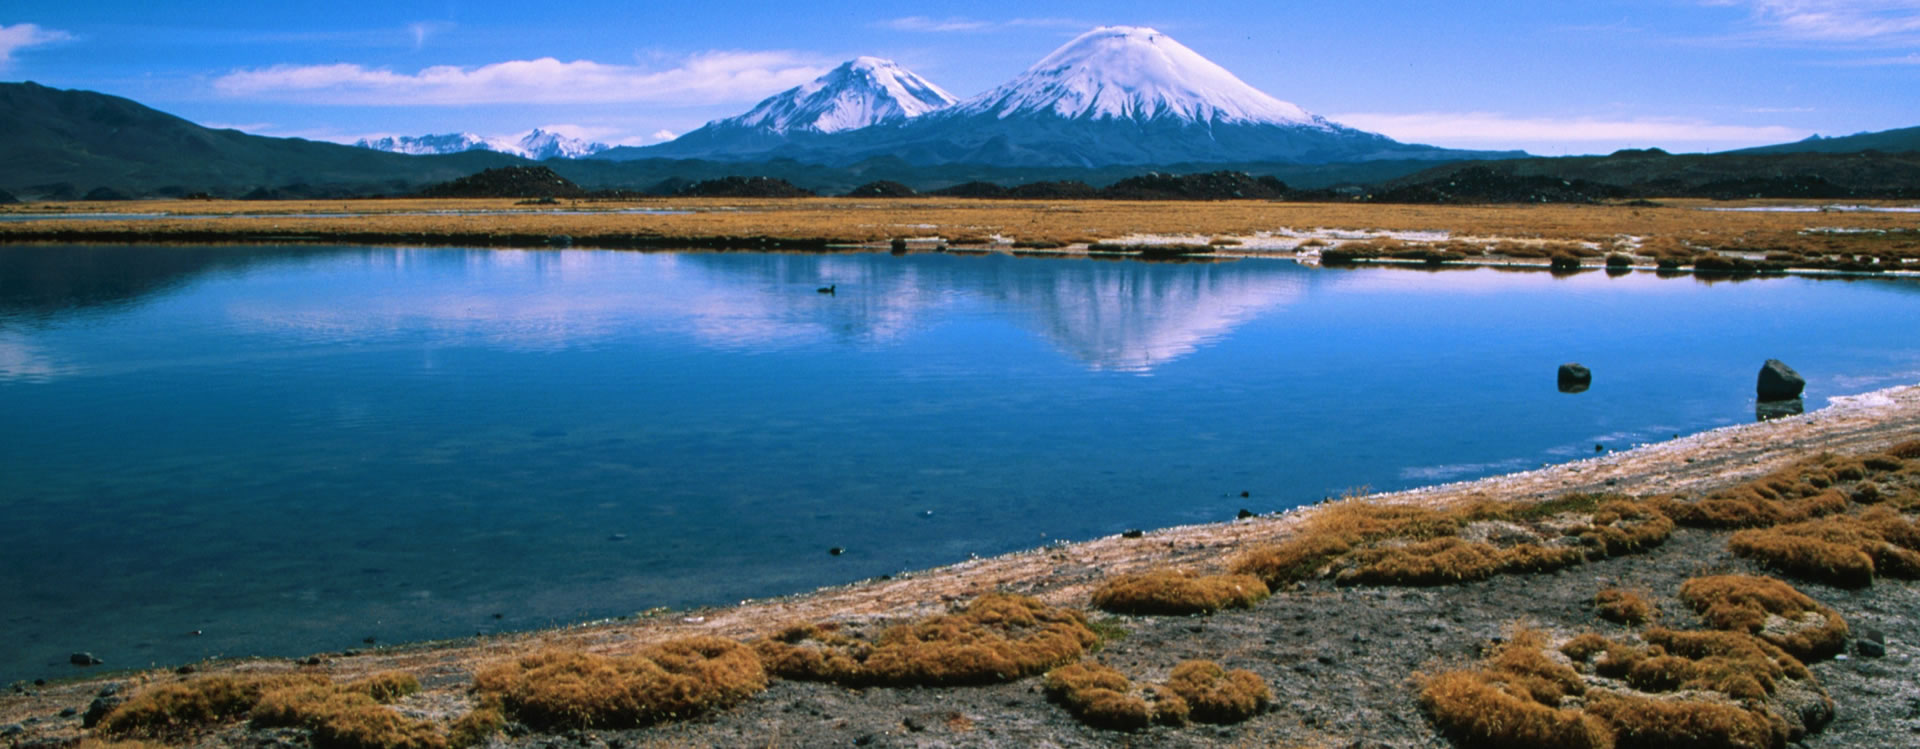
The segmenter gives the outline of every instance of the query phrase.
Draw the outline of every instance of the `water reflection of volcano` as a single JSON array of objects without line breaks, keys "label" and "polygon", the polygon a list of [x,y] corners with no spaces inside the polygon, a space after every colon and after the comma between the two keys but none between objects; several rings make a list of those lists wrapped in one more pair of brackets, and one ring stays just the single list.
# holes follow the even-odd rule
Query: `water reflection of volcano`
[{"label": "water reflection of volcano", "polygon": [[[1301,269],[1285,263],[1161,264],[1075,260],[1025,260],[1002,257],[773,256],[691,255],[679,259],[725,277],[753,279],[734,291],[756,292],[705,300],[697,326],[722,344],[792,339],[805,329],[866,341],[886,340],[935,321],[941,311],[969,296],[983,301],[1013,323],[1038,334],[1069,355],[1098,370],[1143,371],[1187,355],[1267,309],[1288,303],[1301,295],[1306,280]],[[841,291],[828,304],[793,293],[793,288],[832,284]]]}]

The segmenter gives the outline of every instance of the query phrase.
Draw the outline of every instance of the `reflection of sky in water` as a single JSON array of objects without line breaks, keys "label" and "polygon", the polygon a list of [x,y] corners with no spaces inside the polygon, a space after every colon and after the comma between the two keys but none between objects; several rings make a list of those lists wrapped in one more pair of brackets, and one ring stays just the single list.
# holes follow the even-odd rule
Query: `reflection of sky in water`
[{"label": "reflection of sky in water", "polygon": [[[1490,475],[1753,418],[1752,379],[1764,358],[1783,358],[1809,377],[1809,408],[1830,396],[1913,379],[1920,365],[1908,319],[1916,283],[1790,279],[1714,284],[1631,275],[1309,269],[1278,261],[1178,264],[933,255],[212,248],[0,248],[0,412],[20,426],[0,453],[0,558],[0,617],[0,680],[54,672],[69,651],[92,648],[119,665],[255,652],[297,654],[360,642],[435,637],[767,595],[1119,530],[1230,518],[1238,508],[1277,509],[1363,485],[1381,489]],[[1556,392],[1554,367],[1572,359],[1593,367],[1594,389],[1576,396]]]}]

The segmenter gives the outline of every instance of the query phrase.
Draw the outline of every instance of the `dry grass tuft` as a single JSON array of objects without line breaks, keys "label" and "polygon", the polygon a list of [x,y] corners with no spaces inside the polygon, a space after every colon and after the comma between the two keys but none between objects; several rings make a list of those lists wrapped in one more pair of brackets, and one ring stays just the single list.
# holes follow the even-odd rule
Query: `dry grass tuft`
[{"label": "dry grass tuft", "polygon": [[1651,621],[1657,613],[1652,603],[1639,593],[1618,588],[1607,588],[1598,592],[1593,599],[1593,604],[1598,615],[1605,620],[1628,625],[1640,625]]},{"label": "dry grass tuft", "polygon": [[1585,686],[1576,670],[1551,660],[1540,651],[1545,645],[1545,635],[1537,630],[1517,629],[1480,669],[1447,672],[1423,680],[1419,701],[1422,708],[1439,730],[1460,745],[1499,747],[1557,747],[1607,749],[1614,746],[1613,734],[1608,724],[1579,710],[1559,707],[1562,698],[1585,694]]},{"label": "dry grass tuft", "polygon": [[1786,744],[1787,732],[1785,724],[1770,712],[1745,709],[1734,703],[1689,699],[1655,698],[1596,690],[1586,703],[1585,712],[1608,723],[1615,733],[1617,746],[1656,749],[1668,747],[1699,747],[1703,749],[1772,749]]},{"label": "dry grass tuft", "polygon": [[1249,608],[1270,595],[1270,589],[1258,578],[1247,574],[1201,575],[1188,571],[1164,569],[1118,576],[1105,581],[1092,593],[1092,605],[1112,613],[1162,615],[1208,614],[1226,608]]},{"label": "dry grass tuft", "polygon": [[475,687],[485,699],[496,700],[506,714],[531,726],[554,729],[627,728],[692,717],[710,710],[728,707],[766,688],[766,673],[753,650],[737,642],[713,637],[695,637],[653,645],[632,656],[608,656],[551,649],[483,670],[475,676]]},{"label": "dry grass tuft", "polygon": [[935,616],[886,628],[875,642],[852,636],[826,625],[797,626],[756,645],[770,672],[785,678],[827,681],[851,685],[915,685],[932,686],[998,683],[1032,675],[1079,658],[1100,639],[1080,612],[1046,605],[1030,597],[994,593],[976,598],[963,612]]},{"label": "dry grass tuft", "polygon": [[1184,700],[1190,709],[1190,716],[1193,720],[1212,723],[1230,723],[1242,721],[1254,715],[1271,700],[1271,692],[1264,680],[1250,671],[1240,669],[1228,670],[1211,661],[1193,660],[1180,663],[1174,668],[1166,685],[1167,689]]},{"label": "dry grass tuft", "polygon": [[1177,725],[1187,721],[1190,710],[1184,698],[1158,686],[1139,689],[1125,676],[1115,669],[1096,663],[1081,662],[1054,669],[1045,675],[1046,693],[1083,722],[1096,727],[1127,731],[1138,730],[1156,722]]},{"label": "dry grass tuft", "polygon": [[177,739],[215,724],[237,720],[252,711],[266,692],[295,687],[327,685],[326,678],[317,675],[288,674],[267,676],[207,676],[149,688],[137,694],[102,719],[99,730],[103,736]]},{"label": "dry grass tuft", "polygon": [[1682,585],[1680,598],[1702,616],[1709,626],[1719,629],[1756,635],[1803,660],[1831,656],[1844,648],[1848,634],[1847,624],[1836,611],[1818,603],[1787,584],[1774,579],[1741,575],[1722,575],[1689,579]]},{"label": "dry grass tuft", "polygon": [[[1649,631],[1644,646],[1587,633],[1568,640],[1557,649],[1571,661],[1571,666],[1546,653],[1547,637],[1539,631],[1520,629],[1477,669],[1450,672],[1423,679],[1419,703],[1436,726],[1459,745],[1507,747],[1716,747],[1766,749],[1782,746],[1831,717],[1831,705],[1798,660],[1774,647],[1744,633]],[[1815,704],[1788,706],[1772,696],[1790,681]]]},{"label": "dry grass tuft", "polygon": [[409,695],[417,693],[421,690],[421,685],[417,677],[409,673],[398,671],[387,671],[370,675],[347,684],[346,689],[366,694],[377,702],[383,704],[391,704]]},{"label": "dry grass tuft", "polygon": [[484,705],[457,719],[450,727],[449,745],[454,749],[465,749],[486,744],[494,737],[503,733],[506,726],[506,718],[498,706]]},{"label": "dry grass tuft", "polygon": [[1581,563],[1590,559],[1643,550],[1666,540],[1674,524],[1651,503],[1577,494],[1545,502],[1480,502],[1442,509],[1397,505],[1378,505],[1351,498],[1322,508],[1290,540],[1244,553],[1233,565],[1234,572],[1257,575],[1272,587],[1329,573],[1343,584],[1437,585],[1480,579],[1501,573],[1547,571]]},{"label": "dry grass tuft", "polygon": [[328,685],[285,688],[265,694],[252,712],[252,724],[257,727],[292,727],[309,729],[314,749],[445,749],[448,745],[447,737],[433,724],[403,716],[352,685],[344,687]]},{"label": "dry grass tuft", "polygon": [[1877,506],[1855,515],[1829,517],[1770,528],[1740,531],[1732,536],[1728,547],[1735,553],[1786,574],[1853,588],[1870,586],[1877,574],[1910,579],[1920,578],[1920,527],[1891,507]]}]

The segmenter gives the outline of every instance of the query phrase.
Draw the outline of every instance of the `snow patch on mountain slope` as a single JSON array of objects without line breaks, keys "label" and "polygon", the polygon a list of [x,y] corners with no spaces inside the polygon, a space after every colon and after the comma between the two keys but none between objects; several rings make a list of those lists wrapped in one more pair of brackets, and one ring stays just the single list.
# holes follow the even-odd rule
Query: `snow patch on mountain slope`
[{"label": "snow patch on mountain slope", "polygon": [[1049,113],[1064,118],[1147,120],[1171,118],[1195,123],[1215,122],[1332,128],[1331,124],[1294,104],[1273,97],[1250,86],[1220,66],[1153,28],[1112,26],[1091,30],[1051,53],[1011,81],[952,109],[952,115],[991,114],[1000,118]]}]

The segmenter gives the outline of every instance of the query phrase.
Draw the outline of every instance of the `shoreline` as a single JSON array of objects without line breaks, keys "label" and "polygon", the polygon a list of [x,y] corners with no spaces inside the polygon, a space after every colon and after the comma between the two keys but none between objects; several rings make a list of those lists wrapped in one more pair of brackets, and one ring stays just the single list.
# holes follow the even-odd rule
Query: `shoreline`
[{"label": "shoreline", "polygon": [[1677,201],[1653,206],[1622,204],[1358,205],[1253,201],[1125,201],[811,198],[805,199],[649,199],[531,209],[509,199],[389,199],[358,201],[147,201],[119,219],[111,212],[134,209],[126,203],[38,204],[0,208],[0,217],[26,215],[46,218],[0,222],[0,244],[327,244],[515,249],[696,250],[712,251],[948,253],[1198,262],[1274,258],[1333,267],[1376,265],[1434,270],[1486,268],[1567,273],[1651,271],[1665,276],[1728,279],[1779,277],[1920,278],[1920,213],[1888,210],[1809,211],[1805,201]]},{"label": "shoreline", "polygon": [[[937,612],[980,593],[1006,591],[1027,594],[1056,605],[1084,606],[1091,587],[1106,576],[1168,565],[1218,571],[1240,550],[1287,536],[1316,511],[1313,504],[1281,512],[1232,521],[1161,528],[1134,538],[1115,536],[1050,546],[731,606],[643,613],[634,617],[580,623],[555,629],[435,642],[405,644],[316,656],[321,672],[340,680],[399,668],[418,674],[429,690],[457,688],[480,664],[553,647],[608,653],[628,652],[641,645],[694,634],[742,639],[765,636],[795,621],[865,622]],[[1725,486],[1763,474],[1815,453],[1861,453],[1920,437],[1920,383],[1835,398],[1830,406],[1807,413],[1759,423],[1733,425],[1619,452],[1508,474],[1368,496],[1365,501],[1438,507],[1478,499],[1537,500],[1573,492],[1664,493]],[[148,680],[171,676],[164,670],[97,673],[0,693],[0,726],[38,717],[32,733],[48,737],[77,735],[78,721],[54,717],[63,709],[85,705],[102,683]],[[296,659],[248,658],[194,664],[200,673],[277,672],[296,669]]]}]

